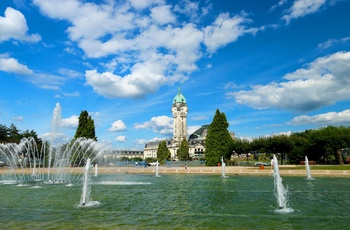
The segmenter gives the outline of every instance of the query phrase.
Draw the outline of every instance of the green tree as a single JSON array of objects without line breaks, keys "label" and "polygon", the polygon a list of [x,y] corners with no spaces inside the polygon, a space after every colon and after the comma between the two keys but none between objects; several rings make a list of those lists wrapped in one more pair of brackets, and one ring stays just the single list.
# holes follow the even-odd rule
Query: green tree
[{"label": "green tree", "polygon": [[319,151],[318,156],[326,159],[326,162],[328,162],[333,159],[334,159],[337,164],[343,165],[344,161],[341,153],[341,149],[349,146],[350,136],[349,128],[342,127],[344,126],[338,127],[329,126],[312,132],[309,137],[311,141],[311,148],[317,149]]},{"label": "green tree", "polygon": [[183,140],[181,142],[179,149],[177,151],[177,157],[179,160],[184,161],[189,160],[189,148],[187,140],[184,137]]},{"label": "green tree", "polygon": [[78,127],[75,134],[74,138],[76,139],[80,137],[84,137],[88,139],[92,139],[97,140],[97,138],[95,134],[95,127],[93,119],[89,116],[87,111],[85,110],[83,111],[82,111],[79,117],[79,120]]},{"label": "green tree", "polygon": [[247,156],[251,148],[250,142],[246,139],[238,139],[234,141],[234,151],[239,154],[247,154]]},{"label": "green tree", "polygon": [[217,109],[212,122],[209,126],[206,139],[206,146],[205,153],[206,165],[211,166],[217,165],[220,161],[222,156],[226,160],[230,159],[232,152],[231,152],[233,140],[228,130],[229,123],[227,121],[225,113],[220,113],[219,109]]},{"label": "green tree", "polygon": [[161,164],[165,163],[165,161],[170,159],[171,155],[170,151],[169,150],[166,145],[166,141],[161,141],[158,147],[157,154],[157,159]]},{"label": "green tree", "polygon": [[[95,134],[95,127],[93,119],[89,116],[87,111],[85,110],[80,113],[78,127],[74,136],[74,138],[71,143],[73,150],[72,149],[73,154],[71,156],[71,162],[78,165],[78,166],[82,166],[84,165],[86,160],[86,156],[88,156],[92,159],[96,157],[92,154],[93,149],[85,150],[81,149],[79,145],[77,144],[73,145],[79,137],[80,138],[92,139],[96,141],[97,141],[97,138]],[[88,151],[90,152],[85,152]]]},{"label": "green tree", "polygon": [[9,133],[7,133],[8,135],[7,140],[8,142],[19,143],[22,138],[21,133],[20,135],[20,130],[18,130],[16,126],[12,123],[8,129],[7,132]]},{"label": "green tree", "polygon": [[305,157],[306,156],[307,156],[309,160],[317,160],[317,157],[313,157],[312,152],[307,151],[310,149],[310,142],[308,138],[302,133],[293,133],[290,137],[290,143],[291,141],[292,148],[289,154],[288,153],[289,163],[292,164],[299,164],[300,161],[304,161]]},{"label": "green tree", "polygon": [[266,153],[267,151],[267,139],[264,137],[260,137],[258,138],[254,138],[250,144],[251,150],[254,151],[261,153]]},{"label": "green tree", "polygon": [[8,129],[6,125],[0,124],[0,141],[2,142],[6,142],[6,141],[8,137],[8,133],[9,133]]},{"label": "green tree", "polygon": [[281,165],[282,165],[286,155],[292,150],[292,144],[289,137],[285,135],[274,135],[276,136],[269,137],[268,140],[268,147],[270,151],[276,154],[279,153],[281,154]]}]

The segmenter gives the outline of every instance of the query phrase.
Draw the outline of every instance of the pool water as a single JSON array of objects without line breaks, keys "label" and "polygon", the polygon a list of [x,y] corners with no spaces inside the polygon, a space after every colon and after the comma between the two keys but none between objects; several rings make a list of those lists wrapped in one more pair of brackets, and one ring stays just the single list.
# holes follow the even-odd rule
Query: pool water
[{"label": "pool water", "polygon": [[283,177],[283,184],[288,190],[288,206],[294,211],[287,213],[279,211],[274,192],[274,184],[273,177],[263,176],[245,176],[233,175],[226,178],[216,175],[162,175],[158,177],[151,175],[117,174],[92,176],[91,195],[91,200],[96,201],[95,205],[83,207],[78,206],[82,191],[82,185],[67,186],[60,184],[36,186],[19,186],[15,184],[0,183],[1,204],[0,209],[0,229],[7,229],[177,229],[348,229],[350,201],[349,197],[350,187],[350,178],[319,177],[314,180],[307,180],[301,177]]}]

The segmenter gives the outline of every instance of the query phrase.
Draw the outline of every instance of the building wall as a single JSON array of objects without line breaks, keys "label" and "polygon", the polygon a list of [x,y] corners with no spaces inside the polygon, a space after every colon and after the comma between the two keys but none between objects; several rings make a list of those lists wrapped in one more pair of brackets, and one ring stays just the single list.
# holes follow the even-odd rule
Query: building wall
[{"label": "building wall", "polygon": [[174,123],[173,132],[173,139],[176,143],[176,146],[179,146],[183,138],[186,138],[187,140],[187,115],[188,109],[186,104],[184,103],[174,103],[172,107],[172,113],[174,120],[173,125]]}]

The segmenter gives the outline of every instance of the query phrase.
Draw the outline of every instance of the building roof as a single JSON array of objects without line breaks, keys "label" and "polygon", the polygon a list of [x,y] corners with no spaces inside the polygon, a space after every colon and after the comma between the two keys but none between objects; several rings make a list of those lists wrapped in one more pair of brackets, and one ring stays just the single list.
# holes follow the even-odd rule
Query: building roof
[{"label": "building roof", "polygon": [[185,103],[186,105],[186,100],[182,93],[181,92],[179,87],[177,95],[174,97],[173,104],[178,103]]},{"label": "building roof", "polygon": [[206,135],[209,125],[201,125],[203,126],[190,135],[189,140],[198,139],[204,139]]}]

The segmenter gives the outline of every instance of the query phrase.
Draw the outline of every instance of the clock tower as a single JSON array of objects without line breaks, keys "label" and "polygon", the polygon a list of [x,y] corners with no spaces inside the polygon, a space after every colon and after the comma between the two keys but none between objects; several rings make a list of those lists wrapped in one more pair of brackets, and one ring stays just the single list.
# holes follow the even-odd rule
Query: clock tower
[{"label": "clock tower", "polygon": [[184,97],[179,88],[177,94],[174,98],[171,111],[174,119],[173,138],[173,145],[178,146],[176,147],[180,146],[181,142],[184,137],[187,141],[187,123],[186,121],[188,109],[185,97]]}]

